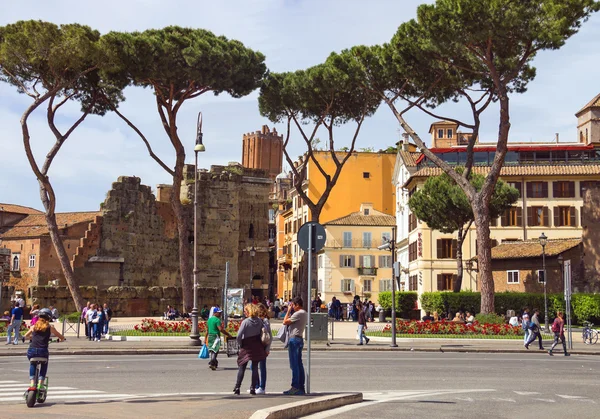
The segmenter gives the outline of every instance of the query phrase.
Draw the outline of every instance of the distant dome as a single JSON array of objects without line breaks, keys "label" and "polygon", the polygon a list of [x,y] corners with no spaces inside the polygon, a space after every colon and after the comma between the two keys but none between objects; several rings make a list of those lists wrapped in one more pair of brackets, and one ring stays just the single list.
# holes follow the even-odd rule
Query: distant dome
[{"label": "distant dome", "polygon": [[287,173],[283,172],[282,172],[276,176],[276,179],[287,179],[288,177]]}]

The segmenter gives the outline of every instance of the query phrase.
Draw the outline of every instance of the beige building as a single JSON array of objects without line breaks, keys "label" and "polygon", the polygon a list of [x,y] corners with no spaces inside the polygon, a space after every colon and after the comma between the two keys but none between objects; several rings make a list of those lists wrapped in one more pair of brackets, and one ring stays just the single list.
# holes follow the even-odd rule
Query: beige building
[{"label": "beige building", "polygon": [[[510,142],[500,178],[520,191],[520,198],[514,206],[491,224],[491,237],[493,245],[509,242],[536,240],[543,232],[550,240],[559,239],[582,238],[582,207],[586,190],[600,185],[600,94],[576,114],[578,121],[577,142],[556,141],[549,143],[524,143]],[[411,195],[424,184],[428,177],[439,175],[443,172],[423,155],[405,150],[398,153],[394,182],[398,201],[396,217],[398,222],[398,259],[409,272],[402,275],[401,282],[405,289],[423,292],[443,290],[451,290],[456,273],[456,244],[455,235],[432,230],[425,223],[415,218],[408,208],[408,201]],[[466,160],[466,147],[464,139],[471,134],[458,132],[456,125],[445,121],[432,124],[430,131],[432,138],[431,151],[452,165],[463,165]],[[476,235],[474,225],[469,231],[462,248],[465,268],[462,285],[463,290],[479,290],[476,265],[468,262],[476,257]],[[495,155],[496,145],[477,142],[474,155],[475,161],[474,172],[486,174]],[[503,290],[522,291],[521,287],[507,280],[506,287],[497,287]]]},{"label": "beige building", "polygon": [[321,294],[323,301],[328,302],[334,296],[343,303],[350,303],[355,295],[369,299],[376,303],[380,291],[390,291],[392,286],[392,254],[388,251],[382,251],[376,248],[391,238],[392,228],[395,224],[395,217],[373,209],[373,204],[362,204],[359,211],[328,222],[324,224],[326,231],[326,244],[317,257],[318,279],[317,289]]}]

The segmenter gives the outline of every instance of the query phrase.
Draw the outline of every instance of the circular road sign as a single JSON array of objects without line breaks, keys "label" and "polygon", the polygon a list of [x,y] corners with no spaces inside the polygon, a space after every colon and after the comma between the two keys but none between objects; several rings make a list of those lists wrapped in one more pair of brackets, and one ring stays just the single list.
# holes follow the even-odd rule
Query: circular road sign
[{"label": "circular road sign", "polygon": [[[307,222],[301,226],[298,232],[297,240],[299,245],[302,250],[308,251],[311,246],[313,251],[318,251],[322,249],[325,245],[326,237],[325,228],[320,224],[316,222]],[[309,245],[309,231],[312,227],[312,246]]]}]

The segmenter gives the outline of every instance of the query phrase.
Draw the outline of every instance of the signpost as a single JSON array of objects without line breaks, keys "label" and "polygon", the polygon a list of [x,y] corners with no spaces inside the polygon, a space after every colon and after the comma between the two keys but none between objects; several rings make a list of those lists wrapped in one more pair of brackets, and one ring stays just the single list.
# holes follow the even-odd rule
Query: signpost
[{"label": "signpost", "polygon": [[310,361],[311,341],[310,337],[311,325],[311,304],[312,266],[312,260],[313,252],[316,252],[320,250],[324,247],[326,239],[326,234],[323,226],[316,222],[308,222],[301,226],[298,232],[298,243],[301,249],[308,252],[308,300],[305,304],[307,308],[308,317],[307,326],[307,357],[306,380],[306,393],[310,394]]},{"label": "signpost", "polygon": [[572,340],[571,317],[571,260],[564,260],[564,269],[563,273],[564,279],[564,293],[566,313],[566,321],[568,341],[568,345],[569,349],[573,349]]}]

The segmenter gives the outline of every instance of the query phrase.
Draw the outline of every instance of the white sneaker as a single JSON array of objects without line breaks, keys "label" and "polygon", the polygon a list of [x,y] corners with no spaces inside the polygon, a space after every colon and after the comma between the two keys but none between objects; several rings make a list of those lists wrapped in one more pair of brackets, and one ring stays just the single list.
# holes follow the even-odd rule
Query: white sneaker
[{"label": "white sneaker", "polygon": [[265,394],[265,390],[264,390],[261,388],[257,388],[255,391],[257,395],[260,394]]},{"label": "white sneaker", "polygon": [[249,388],[247,391],[247,394],[249,394],[251,390]]}]

